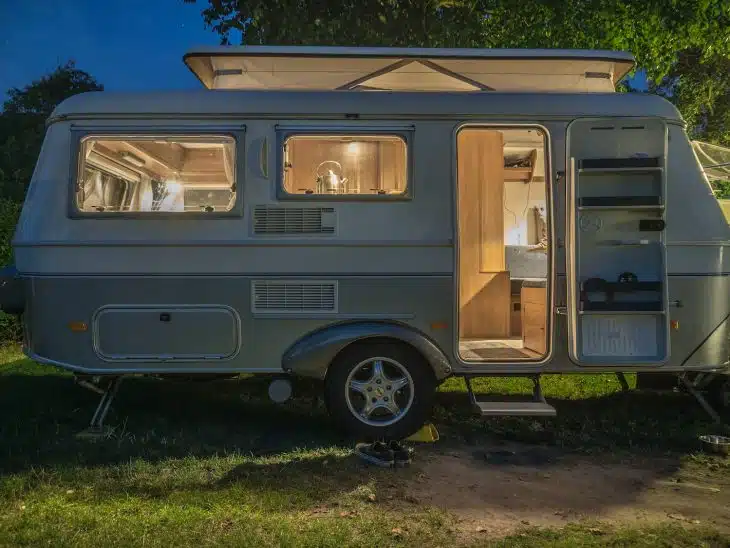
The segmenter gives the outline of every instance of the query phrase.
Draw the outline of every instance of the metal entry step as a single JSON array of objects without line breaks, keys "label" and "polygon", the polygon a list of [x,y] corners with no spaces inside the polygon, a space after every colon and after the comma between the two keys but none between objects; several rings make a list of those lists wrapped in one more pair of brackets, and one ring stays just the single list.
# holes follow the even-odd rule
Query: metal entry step
[{"label": "metal entry step", "polygon": [[524,401],[485,401],[475,400],[474,406],[482,416],[555,416],[557,413],[555,408],[546,402]]},{"label": "metal entry step", "polygon": [[512,398],[501,400],[488,400],[478,399],[474,393],[471,384],[469,375],[464,378],[469,395],[473,406],[478,413],[482,416],[556,416],[557,412],[555,408],[546,402],[541,390],[539,376],[529,376],[533,382],[533,391],[532,400],[516,400]]}]

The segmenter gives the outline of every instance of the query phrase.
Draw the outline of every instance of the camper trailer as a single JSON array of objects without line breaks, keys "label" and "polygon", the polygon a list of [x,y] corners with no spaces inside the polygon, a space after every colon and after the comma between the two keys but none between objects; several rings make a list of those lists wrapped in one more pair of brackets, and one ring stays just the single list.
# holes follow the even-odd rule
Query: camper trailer
[{"label": "camper trailer", "polygon": [[[616,93],[616,85],[635,66],[632,55],[613,51],[286,47],[208,47],[189,52],[183,60],[206,89],[147,93],[92,92],[66,99],[52,114],[14,238],[14,266],[4,272],[2,308],[23,315],[25,353],[34,361],[74,372],[81,383],[103,394],[91,426],[100,427],[121,379],[130,375],[214,377],[253,373],[271,375],[270,396],[277,402],[290,398],[293,376],[320,379],[331,416],[350,433],[373,438],[405,438],[427,421],[437,386],[449,376],[464,377],[475,410],[483,416],[556,414],[540,392],[540,374],[596,373],[677,375],[701,401],[706,387],[726,397],[730,330],[730,229],[675,108],[659,96]],[[513,375],[533,379],[535,392],[527,401],[486,400],[472,391],[471,378]]]}]

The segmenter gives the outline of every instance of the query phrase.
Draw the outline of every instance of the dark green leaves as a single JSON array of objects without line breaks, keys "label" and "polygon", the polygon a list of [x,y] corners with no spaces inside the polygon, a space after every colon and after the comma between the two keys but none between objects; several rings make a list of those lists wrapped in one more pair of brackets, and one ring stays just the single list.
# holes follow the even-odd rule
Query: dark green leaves
[{"label": "dark green leaves", "polygon": [[104,89],[90,75],[83,71],[76,69],[73,62],[68,62],[51,73],[28,85],[21,89],[13,88],[8,91],[8,99],[4,102],[3,109],[0,113],[0,198],[6,198],[18,202],[24,198],[25,190],[34,170],[45,132],[45,120],[62,100],[78,93]]}]

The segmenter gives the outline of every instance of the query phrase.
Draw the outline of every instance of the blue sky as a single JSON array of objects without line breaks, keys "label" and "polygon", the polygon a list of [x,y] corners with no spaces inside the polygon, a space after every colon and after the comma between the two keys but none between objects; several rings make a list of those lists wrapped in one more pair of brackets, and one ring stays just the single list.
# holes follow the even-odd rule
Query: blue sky
[{"label": "blue sky", "polygon": [[132,90],[197,87],[202,86],[183,63],[182,56],[189,49],[199,45],[216,45],[220,43],[218,35],[205,28],[201,13],[205,3],[186,4],[181,0],[0,0],[0,94],[3,98],[10,87],[22,87],[70,59],[75,59],[77,67],[90,73],[109,90]]},{"label": "blue sky", "polygon": [[70,59],[75,60],[77,68],[88,72],[109,90],[141,90],[194,88],[202,86],[182,62],[182,56],[189,49],[202,45],[216,45],[220,43],[219,36],[205,27],[200,12],[207,3],[200,0],[189,5],[180,0],[0,0],[0,101],[5,98],[8,88],[25,86]]}]

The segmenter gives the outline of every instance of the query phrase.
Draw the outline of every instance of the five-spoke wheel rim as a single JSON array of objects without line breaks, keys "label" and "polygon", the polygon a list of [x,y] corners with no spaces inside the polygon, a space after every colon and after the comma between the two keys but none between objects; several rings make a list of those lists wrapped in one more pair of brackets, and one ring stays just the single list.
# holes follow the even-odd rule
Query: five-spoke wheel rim
[{"label": "five-spoke wheel rim", "polygon": [[414,389],[412,377],[406,368],[394,359],[383,357],[373,357],[358,363],[348,375],[345,386],[345,397],[349,410],[357,419],[370,426],[383,427],[393,424],[401,419],[409,410],[412,405],[414,397]]}]

